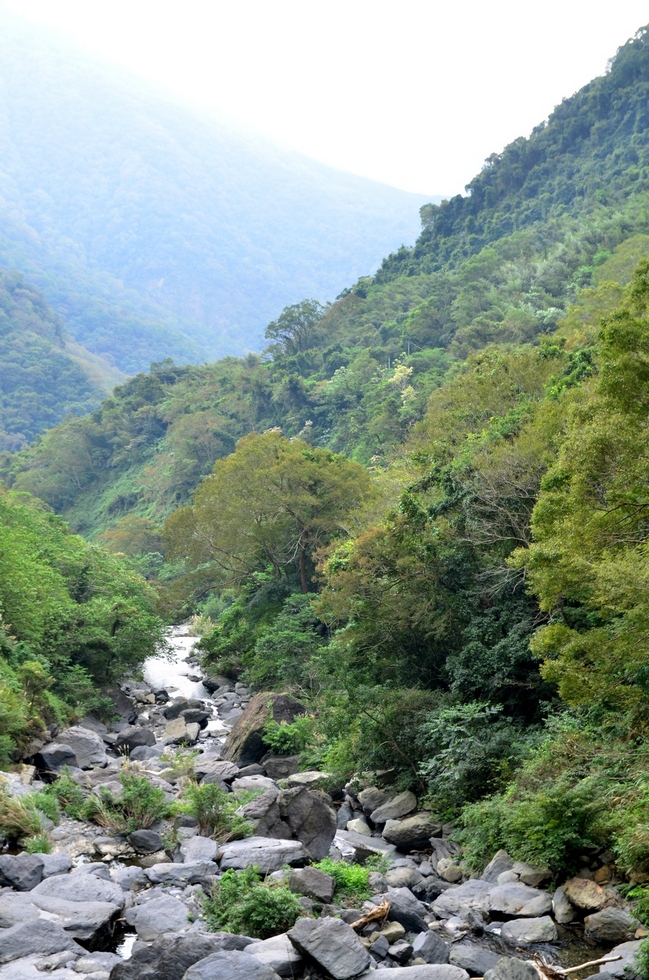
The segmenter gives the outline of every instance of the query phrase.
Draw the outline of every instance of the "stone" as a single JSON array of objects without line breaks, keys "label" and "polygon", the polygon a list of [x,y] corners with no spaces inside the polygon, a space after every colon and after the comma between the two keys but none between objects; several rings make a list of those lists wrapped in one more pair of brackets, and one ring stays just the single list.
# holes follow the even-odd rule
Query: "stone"
[{"label": "stone", "polygon": [[61,743],[70,747],[75,755],[78,768],[85,770],[95,767],[105,767],[108,761],[102,736],[96,732],[84,727],[77,725],[64,730],[58,735],[56,740],[50,746]]},{"label": "stone", "polygon": [[347,980],[356,976],[368,968],[371,961],[368,953],[351,927],[339,919],[326,917],[318,920],[300,919],[288,933],[289,940],[297,950],[335,980]]},{"label": "stone", "polygon": [[0,893],[0,929],[5,929],[15,925],[40,918],[40,910],[31,902],[27,893],[21,892],[11,892],[8,891]]},{"label": "stone", "polygon": [[605,908],[600,911],[585,917],[584,923],[584,933],[586,937],[601,943],[620,943],[630,938],[638,927],[640,923],[625,910],[617,908]]},{"label": "stone", "polygon": [[385,898],[390,904],[388,915],[388,920],[399,922],[407,932],[418,932],[426,931],[428,927],[425,917],[427,913],[425,906],[419,902],[407,887],[391,888],[385,893]]},{"label": "stone", "polygon": [[536,917],[546,915],[552,911],[552,895],[518,882],[495,886],[490,893],[490,910],[492,915],[503,913],[507,915]]},{"label": "stone", "polygon": [[563,893],[573,905],[585,910],[598,910],[604,907],[610,900],[610,895],[600,886],[593,881],[585,878],[574,877],[566,882],[562,887]]},{"label": "stone", "polygon": [[114,745],[117,750],[126,749],[130,752],[135,747],[144,745],[151,746],[155,744],[155,737],[151,729],[144,727],[128,725],[118,733]]},{"label": "stone", "polygon": [[335,889],[335,882],[333,877],[313,867],[307,867],[292,870],[289,879],[289,887],[292,892],[309,897],[319,902],[328,903],[332,901]]},{"label": "stone", "polygon": [[167,742],[172,741],[178,744],[188,740],[188,734],[186,721],[181,715],[168,722],[165,728],[162,738]]},{"label": "stone", "polygon": [[386,873],[384,877],[388,888],[398,888],[405,887],[410,889],[418,885],[423,881],[422,875],[417,871],[413,869],[405,867],[390,868]]},{"label": "stone", "polygon": [[283,756],[265,756],[262,761],[263,766],[266,773],[271,779],[276,780],[285,779],[299,771],[299,755],[287,755]]},{"label": "stone", "polygon": [[553,916],[557,922],[562,925],[566,925],[577,920],[579,914],[577,908],[569,901],[562,888],[558,888],[554,893],[552,903]]},{"label": "stone", "polygon": [[379,960],[386,957],[390,948],[390,944],[386,937],[380,933],[375,933],[370,938],[370,951],[372,958]]},{"label": "stone", "polygon": [[76,973],[93,975],[92,974],[103,970],[109,972],[116,965],[123,960],[119,955],[108,952],[94,952],[86,955],[76,960],[73,968]]},{"label": "stone", "polygon": [[371,855],[387,856],[395,852],[395,847],[381,838],[369,837],[351,832],[337,829],[335,835],[333,844],[343,855],[351,857],[354,861],[362,863]]},{"label": "stone", "polygon": [[451,945],[449,957],[451,963],[464,969],[472,976],[482,976],[489,970],[493,969],[500,958],[500,954],[496,954],[489,949],[472,942],[464,940]]},{"label": "stone", "polygon": [[77,761],[76,756],[73,750],[70,746],[60,743],[51,742],[43,746],[39,752],[34,756],[34,762],[39,771],[52,774],[57,774],[65,767],[77,767]]},{"label": "stone", "polygon": [[211,717],[210,712],[205,710],[202,708],[189,708],[182,711],[182,716],[187,724],[197,724],[201,727],[203,727]]},{"label": "stone", "polygon": [[448,918],[452,916],[464,914],[470,911],[485,915],[489,911],[491,903],[490,896],[492,884],[481,879],[469,879],[467,882],[443,892],[434,902],[432,906],[433,911],[441,918]]},{"label": "stone", "polygon": [[494,856],[485,868],[481,876],[482,880],[496,884],[498,880],[499,875],[512,869],[514,864],[513,860],[506,851],[501,849]]},{"label": "stone", "polygon": [[399,887],[403,884],[401,881],[390,884],[388,882],[383,874],[379,872],[370,872],[368,876],[368,883],[370,888],[374,893],[378,893],[387,891],[389,887]]},{"label": "stone", "polygon": [[181,901],[168,895],[164,895],[158,898],[154,898],[136,907],[129,909],[126,916],[127,922],[135,927],[139,939],[145,942],[152,942],[157,940],[162,934],[170,932],[178,933],[186,929],[189,925],[188,912],[186,907]]},{"label": "stone", "polygon": [[[449,962],[449,945],[445,942],[434,932],[428,929],[418,934],[412,944],[413,952],[413,956],[421,958],[428,964],[443,964]],[[462,964],[454,961],[455,965],[462,966]]]},{"label": "stone", "polygon": [[237,814],[249,823],[255,836],[279,839],[291,839],[292,835],[288,824],[283,821],[280,812],[279,793],[278,789],[270,789],[238,809]]},{"label": "stone", "polygon": [[231,691],[232,683],[229,679],[222,675],[212,675],[203,679],[203,685],[212,695],[221,688]]},{"label": "stone", "polygon": [[367,816],[393,798],[395,794],[393,790],[382,789],[374,786],[368,786],[358,793],[358,800]]},{"label": "stone", "polygon": [[413,945],[403,939],[388,947],[388,954],[390,957],[401,965],[403,965],[411,959],[413,954]]},{"label": "stone", "polygon": [[254,942],[244,948],[246,953],[253,956],[259,963],[272,969],[281,977],[293,977],[302,972],[303,958],[297,951],[286,934],[282,934],[263,941]]},{"label": "stone", "polygon": [[404,816],[416,809],[417,803],[417,798],[411,791],[405,791],[393,797],[381,805],[371,812],[370,817],[374,824],[384,824],[387,820],[396,819]]},{"label": "stone", "polygon": [[251,837],[243,840],[230,842],[221,846],[219,851],[221,872],[231,868],[241,870],[253,864],[258,865],[260,872],[264,874],[279,870],[286,864],[292,865],[306,863],[308,855],[304,845],[299,841],[258,837]]},{"label": "stone", "polygon": [[529,963],[514,957],[503,957],[498,960],[496,964],[484,974],[484,980],[538,980],[538,973],[532,963]]},{"label": "stone", "polygon": [[194,772],[199,782],[204,780],[209,775],[214,776],[226,783],[230,783],[239,775],[240,771],[239,767],[229,761],[217,758],[205,754],[198,757],[194,764]]},{"label": "stone", "polygon": [[[173,721],[179,718],[182,712],[190,709],[192,702],[185,698],[182,698],[173,700],[162,709],[162,716],[169,722]],[[201,704],[200,702],[196,702],[197,706]]]},{"label": "stone", "polygon": [[277,972],[270,967],[244,952],[234,951],[230,952],[217,952],[191,966],[184,975],[183,980],[278,980],[279,976]]},{"label": "stone", "polygon": [[0,930],[0,965],[36,953],[44,956],[64,950],[77,951],[83,951],[73,939],[56,923],[42,919],[29,921]]},{"label": "stone", "polygon": [[530,944],[540,942],[555,942],[559,939],[556,927],[551,917],[546,915],[538,918],[525,918],[517,919],[504,923],[501,928],[500,933],[503,939],[512,944]]},{"label": "stone", "polygon": [[217,841],[197,835],[187,839],[182,842],[179,849],[184,863],[207,862],[211,862],[215,861],[218,848]]},{"label": "stone", "polygon": [[401,850],[418,850],[428,847],[430,838],[440,832],[441,826],[438,821],[434,820],[429,813],[420,813],[402,820],[390,820],[386,822],[382,834],[385,840],[394,845]]},{"label": "stone", "polygon": [[372,836],[372,832],[366,821],[362,818],[355,818],[348,821],[346,825],[346,829],[351,832],[361,834],[368,836]]},{"label": "stone", "polygon": [[70,855],[64,852],[58,852],[49,854],[39,853],[33,856],[38,857],[43,863],[43,878],[47,878],[56,875],[67,873],[72,869],[72,859]]},{"label": "stone", "polygon": [[199,884],[205,879],[218,874],[218,868],[215,862],[209,861],[199,861],[191,863],[158,863],[146,869],[145,873],[148,880],[154,884],[164,883],[184,887],[189,884]]},{"label": "stone", "polygon": [[511,870],[516,874],[522,883],[537,888],[545,882],[549,881],[552,877],[552,872],[547,868],[541,868],[532,866],[523,862],[515,862]]},{"label": "stone", "polygon": [[18,891],[30,891],[41,882],[43,877],[44,863],[38,856],[24,852],[18,855],[0,854],[0,885],[11,887]]},{"label": "stone", "polygon": [[306,714],[306,708],[297,700],[286,694],[259,693],[252,698],[242,715],[238,719],[226,739],[223,751],[223,758],[243,766],[261,761],[267,751],[263,736],[264,726],[271,719],[279,723],[283,722],[292,723],[296,717]]},{"label": "stone", "polygon": [[279,791],[279,788],[275,782],[268,777],[259,775],[245,776],[236,778],[232,783],[232,792],[253,792],[271,790]]},{"label": "stone", "polygon": [[613,956],[620,956],[621,959],[613,962],[607,963],[600,973],[607,973],[614,977],[627,980],[629,974],[633,975],[635,963],[635,959],[640,947],[641,940],[636,940],[622,943],[615,946],[607,955]]},{"label": "stone", "polygon": [[[404,926],[400,922],[394,921],[389,921],[382,926],[379,934],[385,937],[389,945],[391,945],[404,937],[406,933]],[[361,913],[359,913],[359,918]]]},{"label": "stone", "polygon": [[195,722],[186,722],[186,733],[185,740],[188,744],[193,745],[198,740],[201,729],[199,723]]},{"label": "stone", "polygon": [[336,834],[336,815],[333,809],[327,802],[329,797],[317,790],[308,790],[300,787],[283,791],[279,799],[280,816],[288,825],[293,836],[302,842],[311,860],[316,861],[322,860],[327,855]]},{"label": "stone", "polygon": [[[429,964],[402,967],[399,972],[399,980],[468,980],[468,973],[459,967],[447,964]],[[380,968],[370,974],[371,980],[396,980],[392,969]]]},{"label": "stone", "polygon": [[438,860],[437,873],[442,879],[450,883],[456,883],[462,880],[463,874],[461,869],[457,863],[451,858],[442,858]]},{"label": "stone", "polygon": [[137,943],[131,958],[116,965],[111,972],[110,980],[181,980],[190,967],[214,953],[219,951],[236,950],[240,951],[254,941],[249,938],[225,933],[211,933],[192,932],[179,936],[167,935],[160,937],[152,947]]},{"label": "stone", "polygon": [[143,830],[137,830],[128,835],[127,839],[129,843],[138,854],[150,854],[164,849],[164,844],[161,835],[155,831],[141,829]]},{"label": "stone", "polygon": [[111,880],[102,878],[93,873],[52,876],[44,880],[31,892],[30,899],[35,902],[40,898],[53,897],[78,903],[93,902],[103,902],[117,905],[121,908],[124,903],[124,898],[121,888]]}]

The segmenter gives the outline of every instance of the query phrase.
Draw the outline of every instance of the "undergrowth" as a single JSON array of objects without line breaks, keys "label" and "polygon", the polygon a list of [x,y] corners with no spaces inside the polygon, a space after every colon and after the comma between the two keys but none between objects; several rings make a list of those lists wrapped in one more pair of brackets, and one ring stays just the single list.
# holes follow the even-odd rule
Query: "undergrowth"
[{"label": "undergrowth", "polygon": [[292,927],[303,911],[298,898],[282,882],[262,881],[258,867],[253,865],[242,871],[227,870],[214,886],[210,894],[203,894],[204,915],[210,929],[214,931],[226,931],[265,939],[285,932]]}]

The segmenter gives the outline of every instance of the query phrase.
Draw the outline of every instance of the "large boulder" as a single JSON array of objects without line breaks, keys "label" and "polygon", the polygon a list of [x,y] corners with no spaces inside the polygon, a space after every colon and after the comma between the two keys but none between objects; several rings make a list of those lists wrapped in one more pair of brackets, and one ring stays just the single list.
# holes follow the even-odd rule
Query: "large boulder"
[{"label": "large boulder", "polygon": [[106,934],[124,906],[125,897],[120,885],[90,873],[88,874],[58,875],[45,879],[30,892],[30,901],[74,938],[85,941],[90,941]]},{"label": "large boulder", "polygon": [[299,952],[334,980],[348,980],[357,976],[369,967],[371,960],[369,954],[352,928],[342,920],[328,917],[317,920],[301,918],[288,933],[290,941]]},{"label": "large boulder", "polygon": [[579,916],[579,911],[567,897],[563,889],[559,888],[554,892],[552,904],[554,918],[560,925],[566,925],[577,920]]},{"label": "large boulder", "polygon": [[279,975],[275,970],[244,952],[232,951],[234,952],[217,952],[198,962],[188,969],[184,976],[183,980],[279,980]]},{"label": "large boulder", "polygon": [[385,840],[394,845],[400,850],[406,851],[423,849],[430,846],[430,838],[441,832],[441,824],[428,813],[423,812],[401,820],[388,820],[385,825],[382,834]]},{"label": "large boulder", "polygon": [[312,861],[318,861],[327,856],[336,832],[336,813],[328,803],[329,797],[317,790],[307,790],[302,786],[282,792],[279,802],[281,816],[288,825],[293,836],[303,843]]},{"label": "large boulder", "polygon": [[129,843],[138,854],[150,854],[158,852],[164,848],[164,843],[161,835],[155,831],[147,829],[141,829],[135,831],[128,835],[127,839]]},{"label": "large boulder", "polygon": [[[422,959],[428,964],[443,964],[449,962],[450,946],[433,931],[426,929],[418,934],[413,941],[413,957]],[[463,964],[453,960],[454,964],[466,969]]]},{"label": "large boulder", "polygon": [[394,790],[383,789],[375,786],[368,786],[358,793],[358,800],[367,816],[387,802],[395,796]]},{"label": "large boulder", "polygon": [[19,892],[5,891],[0,894],[0,929],[6,929],[18,924],[23,924],[40,918],[40,911],[37,906],[32,903],[28,894]]},{"label": "large boulder", "polygon": [[332,901],[335,889],[335,882],[333,877],[314,867],[306,867],[299,869],[295,869],[291,872],[289,880],[289,887],[292,892],[309,897],[324,904]]},{"label": "large boulder", "polygon": [[61,875],[48,878],[42,881],[30,894],[30,900],[36,902],[39,898],[54,897],[79,903],[92,902],[104,902],[114,904],[121,908],[124,904],[124,895],[118,884],[91,872],[86,874]]},{"label": "large boulder", "polygon": [[219,852],[221,872],[229,869],[242,870],[254,864],[258,866],[261,873],[266,874],[280,870],[285,864],[294,865],[305,864],[308,858],[307,852],[303,844],[299,841],[258,837],[252,837],[242,840],[229,842],[221,846]]},{"label": "large boulder", "polygon": [[581,909],[596,911],[611,903],[612,896],[608,891],[589,879],[574,877],[566,882],[562,887],[563,893],[571,903]]},{"label": "large boulder", "polygon": [[188,911],[185,905],[176,898],[169,895],[163,895],[145,902],[128,910],[126,914],[126,921],[135,928],[139,939],[144,942],[150,942],[157,941],[160,936],[168,932],[179,933],[188,928],[189,924]]},{"label": "large boulder", "polygon": [[395,852],[395,846],[380,838],[370,837],[347,830],[337,829],[334,838],[333,845],[340,851],[343,856],[350,858],[354,861],[362,863],[369,857],[374,855],[387,856]]},{"label": "large boulder", "polygon": [[77,760],[75,752],[69,745],[58,742],[52,742],[43,746],[40,750],[34,757],[34,763],[40,772],[51,775],[57,775],[64,767],[72,767],[77,768]]},{"label": "large boulder", "polygon": [[388,915],[388,920],[398,922],[405,928],[406,932],[421,932],[427,930],[428,926],[425,918],[427,911],[424,905],[418,901],[407,887],[391,888],[385,893],[385,897],[390,904]]},{"label": "large boulder", "polygon": [[297,700],[286,694],[260,693],[252,698],[242,715],[238,719],[226,739],[223,752],[223,758],[235,762],[241,767],[260,762],[266,753],[267,748],[263,740],[263,729],[270,718],[279,723],[285,722],[292,723],[298,716],[306,714],[306,708]]},{"label": "large boulder", "polygon": [[218,849],[218,845],[215,840],[197,835],[183,840],[179,848],[180,854],[184,863],[211,862],[215,860]]},{"label": "large boulder", "polygon": [[44,867],[44,861],[38,856],[24,852],[17,855],[0,855],[0,886],[7,886],[19,891],[30,891],[43,880]]},{"label": "large boulder", "polygon": [[97,733],[87,728],[79,726],[73,726],[60,733],[51,745],[61,743],[70,747],[76,756],[76,766],[81,769],[89,769],[106,766],[108,761],[103,740]]},{"label": "large boulder", "polygon": [[524,916],[535,917],[546,915],[552,911],[552,895],[518,882],[495,886],[490,893],[491,906],[490,910],[492,914],[497,916],[501,913],[508,915],[526,917]]},{"label": "large boulder", "polygon": [[621,956],[619,960],[608,963],[602,967],[600,972],[603,974],[608,974],[614,977],[626,980],[635,973],[636,957],[640,948],[642,940],[636,940],[619,944],[610,950],[609,957]]},{"label": "large boulder", "polygon": [[443,892],[434,902],[432,908],[436,915],[442,918],[465,914],[469,911],[484,914],[489,911],[491,904],[490,894],[492,886],[489,882],[478,879],[471,879],[461,885]]},{"label": "large boulder", "polygon": [[514,861],[505,850],[500,849],[494,856],[485,868],[481,877],[485,881],[497,884],[500,874],[510,871],[514,865]]},{"label": "large boulder", "polygon": [[[401,968],[399,974],[399,980],[470,980],[467,972],[459,967],[447,964],[431,964],[429,965],[419,965]],[[380,968],[370,975],[373,980],[394,980],[392,969]]]},{"label": "large boulder", "polygon": [[299,771],[299,755],[270,756],[266,755],[262,760],[262,764],[266,772],[267,776],[274,780],[285,779]]},{"label": "large boulder", "polygon": [[196,963],[219,951],[236,950],[240,951],[253,941],[249,938],[225,933],[210,934],[193,932],[187,935],[177,936],[171,935],[159,937],[153,946],[137,945],[131,958],[114,966],[110,975],[110,980],[182,980],[187,970]]},{"label": "large boulder", "polygon": [[138,746],[151,746],[155,744],[155,737],[151,729],[144,727],[129,725],[120,731],[115,739],[114,746],[117,750],[124,749],[129,751]]},{"label": "large boulder", "polygon": [[451,963],[464,969],[472,976],[482,976],[489,970],[493,969],[500,958],[500,955],[487,948],[476,943],[465,940],[452,944],[449,957]]},{"label": "large boulder", "polygon": [[584,933],[587,938],[602,943],[621,943],[630,938],[638,927],[640,923],[625,910],[617,908],[605,908],[600,911],[585,917],[584,923]]},{"label": "large boulder", "polygon": [[523,918],[505,922],[501,928],[501,935],[504,940],[514,945],[521,944],[529,944],[542,942],[549,943],[558,941],[558,934],[555,925],[550,915],[536,918]]},{"label": "large boulder", "polygon": [[257,962],[272,969],[281,977],[294,977],[302,972],[303,959],[290,941],[287,934],[282,934],[263,941],[254,942],[244,948],[246,953],[253,956]]},{"label": "large boulder", "polygon": [[392,819],[397,819],[406,815],[416,809],[417,805],[417,798],[411,791],[406,791],[399,794],[375,809],[371,812],[370,817],[374,824],[383,824]]},{"label": "large boulder", "polygon": [[163,883],[176,886],[184,887],[190,884],[198,884],[218,873],[218,866],[212,861],[201,860],[196,862],[172,863],[163,862],[155,864],[145,870],[145,874],[151,883],[156,884]]},{"label": "large boulder", "polygon": [[40,919],[35,921],[29,921],[0,930],[0,964],[4,964],[29,955],[37,953],[44,956],[64,950],[83,952],[76,942],[55,922]]},{"label": "large boulder", "polygon": [[484,980],[538,980],[539,976],[538,972],[532,963],[513,957],[503,957],[498,960],[496,964],[484,974]]},{"label": "large boulder", "polygon": [[239,808],[238,813],[252,828],[254,835],[260,837],[267,837],[277,839],[291,839],[292,835],[288,824],[282,820],[279,801],[280,795],[278,789],[268,789],[249,803]]}]

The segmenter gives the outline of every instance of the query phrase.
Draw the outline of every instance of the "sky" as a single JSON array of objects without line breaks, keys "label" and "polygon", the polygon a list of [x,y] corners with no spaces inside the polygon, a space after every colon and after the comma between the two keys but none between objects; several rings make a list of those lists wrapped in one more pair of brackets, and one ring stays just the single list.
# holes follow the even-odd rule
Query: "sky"
[{"label": "sky", "polygon": [[608,58],[649,19],[647,0],[629,0],[599,5],[590,0],[545,0],[540,4],[516,0],[389,0],[118,0],[0,0],[1,7],[59,33],[99,60],[118,65],[165,89],[175,100],[336,167],[404,189],[430,195],[460,193],[490,155],[546,118],[556,104],[606,69]]}]

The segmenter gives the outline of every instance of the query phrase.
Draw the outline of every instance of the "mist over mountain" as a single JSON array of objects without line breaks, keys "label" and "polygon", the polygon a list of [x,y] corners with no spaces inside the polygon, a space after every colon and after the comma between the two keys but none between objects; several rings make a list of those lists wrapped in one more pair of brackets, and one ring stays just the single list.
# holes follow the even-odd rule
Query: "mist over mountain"
[{"label": "mist over mountain", "polygon": [[428,199],[335,170],[177,106],[117,70],[93,65],[89,58],[0,13],[0,265],[25,273],[43,292],[76,340],[130,373],[166,356],[194,362],[261,347],[264,327],[285,305],[309,296],[331,301],[347,283],[374,271],[384,255],[415,239],[419,229],[418,208]]}]

